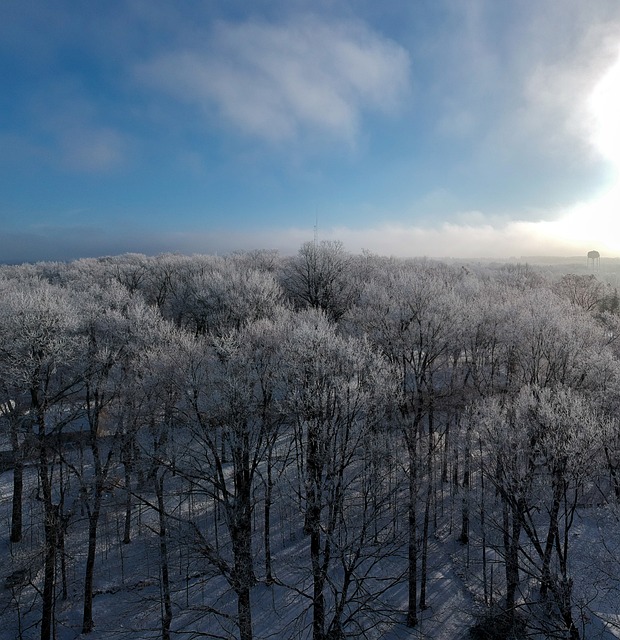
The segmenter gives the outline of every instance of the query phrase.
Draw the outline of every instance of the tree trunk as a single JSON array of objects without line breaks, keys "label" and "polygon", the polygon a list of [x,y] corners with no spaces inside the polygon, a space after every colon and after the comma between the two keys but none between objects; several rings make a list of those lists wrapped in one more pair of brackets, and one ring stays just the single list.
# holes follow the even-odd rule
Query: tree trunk
[{"label": "tree trunk", "polygon": [[264,539],[265,561],[265,565],[266,583],[269,585],[273,584],[271,547],[270,540],[270,516],[272,501],[273,486],[272,469],[272,452],[270,448],[267,463],[267,477],[265,491],[264,520]]},{"label": "tree trunk", "polygon": [[306,510],[304,520],[304,533],[310,534],[310,548],[313,583],[313,595],[312,599],[313,613],[313,640],[324,640],[325,618],[325,611],[324,588],[325,579],[321,557],[321,534],[320,530],[321,518],[321,505],[322,497],[320,488],[323,470],[323,461],[320,454],[320,427],[315,424],[309,424],[307,429],[306,464],[305,474],[306,492]]},{"label": "tree trunk", "polygon": [[620,501],[620,478],[618,474],[618,465],[613,462],[608,446],[604,446],[604,451],[613,486],[616,499]]},{"label": "tree trunk", "polygon": [[122,460],[124,471],[125,507],[124,525],[123,540],[123,544],[129,544],[131,541],[131,526],[132,504],[131,484],[133,463],[132,460],[132,454],[134,447],[134,440],[133,436],[127,437],[126,435],[122,450]]},{"label": "tree trunk", "polygon": [[325,582],[321,560],[321,545],[320,524],[316,519],[311,522],[312,527],[310,545],[313,580],[313,631],[312,640],[324,640],[325,616],[324,583]]},{"label": "tree trunk", "polygon": [[41,631],[40,640],[50,640],[52,632],[53,623],[55,578],[56,550],[56,530],[55,515],[53,507],[50,511],[46,509],[45,524],[44,583],[42,605]]},{"label": "tree trunk", "polygon": [[12,416],[10,432],[11,443],[14,462],[13,471],[13,485],[12,508],[10,542],[17,543],[22,540],[23,518],[22,519],[23,477],[23,455],[22,448],[19,441],[19,435],[18,431],[19,421]]},{"label": "tree trunk", "polygon": [[240,640],[252,640],[253,635],[252,626],[251,604],[250,593],[250,587],[246,585],[247,586],[241,586],[237,591],[238,624],[240,633]]},{"label": "tree trunk", "polygon": [[60,555],[61,569],[62,595],[62,600],[65,601],[68,599],[68,586],[67,569],[65,545],[65,537],[67,524],[62,514],[59,519],[59,525],[57,548]]},{"label": "tree trunk", "polygon": [[123,544],[131,544],[131,526],[132,506],[131,483],[131,468],[126,464],[124,468],[125,496],[125,506],[124,527]]},{"label": "tree trunk", "polygon": [[[307,535],[311,533],[316,522],[320,522],[320,485],[322,473],[322,463],[319,452],[319,438],[320,440],[319,427],[310,423],[307,428],[307,445],[305,477],[306,491],[306,511],[304,521],[304,533]],[[319,512],[317,520],[316,512],[317,507]]]},{"label": "tree trunk", "polygon": [[471,451],[471,426],[468,420],[466,431],[464,457],[464,462],[462,486],[463,490],[462,501],[462,508],[461,531],[458,540],[463,544],[467,544],[469,540],[470,503],[470,483]]},{"label": "tree trunk", "polygon": [[[94,628],[93,613],[93,591],[94,571],[96,555],[98,524],[99,520],[101,496],[96,494],[94,508],[89,514],[88,518],[89,526],[89,535],[85,574],[84,585],[84,600],[83,611],[82,634],[90,633]],[[94,492],[99,493],[99,488],[97,487]]]},{"label": "tree trunk", "polygon": [[451,439],[450,436],[450,428],[451,418],[449,418],[446,423],[446,426],[444,434],[444,442],[442,460],[441,469],[442,467],[441,476],[441,484],[447,484],[449,477],[449,455]]},{"label": "tree trunk", "polygon": [[503,511],[504,525],[504,545],[506,580],[506,611],[510,620],[514,620],[516,600],[516,593],[520,583],[519,572],[519,559],[518,557],[520,544],[521,524],[522,524],[520,511],[518,505],[509,505],[504,501]]},{"label": "tree trunk", "polygon": [[38,386],[33,386],[30,391],[32,408],[36,417],[37,430],[38,464],[39,479],[42,495],[44,518],[44,581],[42,599],[41,630],[40,636],[41,640],[50,640],[52,635],[54,611],[55,571],[56,565],[58,516],[57,507],[53,504],[52,491],[46,435],[45,411],[40,399]]},{"label": "tree trunk", "polygon": [[241,640],[251,640],[253,635],[251,609],[251,589],[256,582],[253,565],[252,540],[252,484],[247,434],[244,429],[239,438],[240,443],[230,448],[231,457],[234,464],[234,481],[235,493],[232,503],[226,505],[231,523],[230,532],[234,558],[233,587],[237,596],[238,623]]},{"label": "tree trunk", "polygon": [[234,561],[233,587],[237,596],[238,622],[241,640],[251,640],[253,635],[251,609],[251,588],[257,580],[254,575],[251,545],[251,512],[248,510],[241,514],[236,514],[237,522],[231,529],[231,535],[233,547]]},{"label": "tree trunk", "polygon": [[551,561],[554,542],[559,535],[558,522],[558,517],[561,504],[561,485],[559,479],[554,477],[553,482],[553,499],[552,506],[549,517],[550,519],[542,560],[541,577],[541,585],[540,590],[541,598],[546,599],[549,591],[552,585],[551,568]]},{"label": "tree trunk", "polygon": [[420,583],[420,600],[419,602],[420,610],[423,611],[428,608],[426,601],[427,572],[428,556],[428,541],[430,514],[430,506],[432,498],[432,482],[429,477],[425,505],[423,525],[422,542],[421,572]]},{"label": "tree trunk", "polygon": [[161,581],[161,591],[163,603],[162,620],[162,640],[170,640],[170,628],[172,620],[172,612],[169,573],[166,523],[164,497],[164,475],[162,472],[155,481],[158,505],[160,553]]},{"label": "tree trunk", "polygon": [[418,621],[417,616],[417,516],[416,512],[417,504],[417,436],[415,431],[407,436],[407,441],[409,457],[408,468],[408,495],[408,600],[407,621],[406,623],[408,627],[415,627]]},{"label": "tree trunk", "polygon": [[[105,472],[101,460],[98,437],[99,433],[99,413],[101,409],[99,396],[95,392],[93,406],[93,415],[89,415],[90,428],[89,441],[93,459],[94,468],[93,507],[88,511],[89,529],[89,537],[84,584],[84,597],[82,633],[86,634],[91,632],[94,628],[93,613],[93,591],[94,571],[96,555],[98,526],[103,493]],[[91,408],[91,397],[90,388],[87,387],[87,405]]]},{"label": "tree trunk", "polygon": [[580,640],[580,634],[574,622],[572,615],[572,580],[568,579],[562,581],[559,586],[557,598],[558,597],[560,613],[564,622],[566,629],[569,633],[570,640]]},{"label": "tree trunk", "polygon": [[44,431],[40,431],[39,445],[40,449],[39,462],[39,475],[42,491],[44,510],[44,581],[42,603],[41,632],[40,636],[41,640],[50,640],[52,635],[54,602],[56,554],[57,546],[57,513],[52,501],[51,486],[49,475],[49,468],[46,445],[44,439]]},{"label": "tree trunk", "polygon": [[433,464],[434,442],[434,411],[431,399],[431,403],[428,414],[428,442],[426,454],[426,465],[427,487],[425,503],[422,538],[422,550],[421,565],[420,588],[420,610],[424,611],[427,607],[426,600],[427,572],[428,556],[428,543],[430,514],[430,510],[433,494]]},{"label": "tree trunk", "polygon": [[13,487],[12,508],[11,527],[10,540],[13,544],[22,541],[23,520],[22,516],[23,488],[23,462],[21,458],[21,453],[18,458],[16,454],[14,465],[13,474]]},{"label": "tree trunk", "polygon": [[492,587],[489,589],[487,577],[487,554],[486,531],[485,489],[485,474],[484,459],[482,453],[482,441],[480,438],[479,442],[481,466],[480,473],[480,483],[481,487],[480,504],[480,524],[481,532],[482,554],[483,587],[484,597],[484,601],[486,605],[492,604]]}]

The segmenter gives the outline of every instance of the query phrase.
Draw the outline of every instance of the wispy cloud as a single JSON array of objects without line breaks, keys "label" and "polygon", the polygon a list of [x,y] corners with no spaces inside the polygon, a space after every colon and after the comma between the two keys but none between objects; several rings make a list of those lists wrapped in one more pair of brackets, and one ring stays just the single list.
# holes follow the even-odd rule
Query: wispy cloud
[{"label": "wispy cloud", "polygon": [[490,223],[468,224],[444,223],[435,228],[412,225],[388,225],[364,229],[335,228],[329,235],[340,239],[353,253],[368,249],[377,254],[401,257],[424,256],[435,258],[483,259],[488,258],[504,259],[535,255],[572,255],[584,252],[581,243],[555,237],[549,227],[549,223],[511,220],[499,225]]},{"label": "wispy cloud", "polygon": [[[438,97],[437,130],[444,136],[470,139],[477,150],[478,161],[483,164],[498,162],[520,164],[529,162],[556,163],[560,157],[567,162],[590,162],[592,124],[586,100],[601,75],[615,60],[620,34],[620,4],[611,0],[584,3],[580,0],[541,0],[523,5],[497,3],[492,0],[473,0],[465,3],[452,0],[442,0],[449,27],[438,35],[434,50],[440,70],[433,82],[433,90]],[[471,161],[477,160],[474,148]]]},{"label": "wispy cloud", "polygon": [[168,94],[179,101],[197,106],[210,118],[215,110],[229,123],[244,132],[271,141],[291,140],[303,131],[323,132],[352,142],[359,129],[363,111],[389,112],[397,108],[409,88],[409,56],[402,47],[376,33],[360,22],[327,22],[311,16],[303,16],[278,25],[253,21],[237,24],[220,22],[215,26],[205,46],[172,51],[155,57],[135,67],[136,77],[143,83]]}]

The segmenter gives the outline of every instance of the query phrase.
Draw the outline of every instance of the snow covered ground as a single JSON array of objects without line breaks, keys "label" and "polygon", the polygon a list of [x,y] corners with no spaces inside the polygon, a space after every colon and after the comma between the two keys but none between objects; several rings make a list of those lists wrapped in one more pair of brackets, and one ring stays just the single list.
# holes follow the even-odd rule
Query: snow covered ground
[{"label": "snow covered ground", "polygon": [[[380,566],[386,576],[403,576],[385,594],[382,613],[363,622],[365,637],[389,640],[414,639],[455,640],[466,638],[477,613],[483,612],[482,564],[474,531],[471,545],[457,543],[458,500],[446,495],[430,537],[428,579],[428,608],[422,612],[416,629],[405,627],[407,593],[405,577],[406,557],[402,547]],[[101,522],[96,569],[94,608],[95,629],[88,638],[138,640],[161,637],[161,604],[159,551],[155,512],[148,505],[135,505],[131,544],[122,544],[124,491],[120,487],[108,493]],[[617,510],[608,505],[581,508],[571,531],[576,618],[583,638],[609,640],[620,637],[620,522]],[[38,511],[34,470],[27,471],[27,509],[25,513],[26,530],[24,543],[13,545],[8,542],[12,471],[0,474],[0,583],[0,640],[31,639],[39,636],[40,598],[36,591],[40,586],[42,561]],[[170,527],[170,561],[173,607],[172,638],[235,638],[237,633],[234,621],[236,599],[226,584],[173,523]],[[309,598],[301,592],[310,584],[307,568],[308,542],[299,524],[283,519],[289,526],[273,531],[275,585],[266,585],[261,579],[260,555],[257,551],[257,583],[252,592],[254,634],[257,639],[287,638],[298,639],[311,637],[311,611]],[[65,541],[67,598],[63,599],[60,563],[55,613],[57,640],[74,640],[80,636],[83,574],[86,550],[86,519],[77,505]],[[497,601],[502,587],[501,566],[493,564],[494,552],[489,548],[487,559],[487,590]],[[170,511],[182,508],[182,496],[169,498]],[[12,575],[14,586],[4,583]],[[524,579],[524,598],[528,586]]]}]

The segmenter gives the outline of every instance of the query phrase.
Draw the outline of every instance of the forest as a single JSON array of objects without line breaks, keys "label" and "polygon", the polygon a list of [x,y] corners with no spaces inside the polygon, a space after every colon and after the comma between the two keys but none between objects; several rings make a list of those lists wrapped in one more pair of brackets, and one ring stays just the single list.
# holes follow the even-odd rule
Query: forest
[{"label": "forest", "polygon": [[506,638],[620,638],[620,304],[615,284],[583,265],[579,274],[510,263],[470,264],[349,254],[338,241],[306,242],[293,257],[269,251],[242,252],[224,256],[127,255],[0,267],[0,639],[294,639],[320,640],[417,638],[499,640]]}]

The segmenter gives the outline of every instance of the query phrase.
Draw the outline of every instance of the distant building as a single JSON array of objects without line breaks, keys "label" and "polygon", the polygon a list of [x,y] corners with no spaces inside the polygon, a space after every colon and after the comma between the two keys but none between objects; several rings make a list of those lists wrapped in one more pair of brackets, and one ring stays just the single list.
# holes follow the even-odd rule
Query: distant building
[{"label": "distant building", "polygon": [[587,257],[587,265],[588,267],[592,266],[592,268],[596,267],[598,269],[600,266],[600,254],[597,250],[593,250],[588,252]]}]

